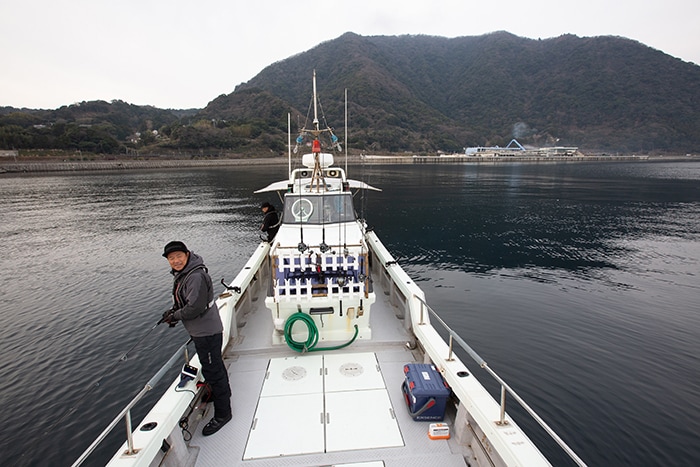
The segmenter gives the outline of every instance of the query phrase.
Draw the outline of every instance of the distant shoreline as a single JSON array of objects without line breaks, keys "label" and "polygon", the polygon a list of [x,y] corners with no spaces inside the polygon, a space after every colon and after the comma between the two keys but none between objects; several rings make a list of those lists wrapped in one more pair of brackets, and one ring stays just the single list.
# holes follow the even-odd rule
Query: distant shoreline
[{"label": "distant shoreline", "polygon": [[0,173],[25,173],[58,172],[107,171],[160,169],[165,168],[184,168],[240,166],[267,165],[278,165],[286,163],[286,159],[278,158],[260,158],[256,159],[244,159],[186,160],[182,159],[162,160],[137,160],[65,161],[60,162],[38,161],[16,162],[0,162]]},{"label": "distant shoreline", "polygon": [[[289,163],[286,157],[266,158],[197,159],[108,160],[92,161],[30,161],[18,162],[7,160],[0,160],[0,174],[34,173],[133,170],[180,168],[208,168],[238,166],[282,165]],[[496,165],[512,163],[565,163],[588,162],[645,161],[664,161],[671,162],[700,160],[700,156],[691,155],[683,156],[557,156],[543,157],[523,156],[481,157],[456,155],[450,156],[352,156],[347,159],[350,164],[388,165],[401,164],[489,164]],[[336,157],[336,164],[341,164],[345,157]]]}]

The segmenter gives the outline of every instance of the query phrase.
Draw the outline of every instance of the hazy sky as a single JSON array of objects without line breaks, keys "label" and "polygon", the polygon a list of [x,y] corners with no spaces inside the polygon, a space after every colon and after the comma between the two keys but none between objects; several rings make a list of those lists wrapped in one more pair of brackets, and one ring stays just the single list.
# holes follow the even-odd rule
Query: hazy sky
[{"label": "hazy sky", "polygon": [[219,95],[231,93],[238,84],[248,81],[267,66],[352,31],[363,36],[418,34],[448,37],[471,36],[502,30],[527,38],[549,38],[568,33],[583,36],[615,35],[630,38],[688,62],[700,64],[700,0],[588,0],[584,1],[550,0],[517,1],[513,0],[354,0],[350,1],[318,0],[199,0],[186,2],[177,0],[4,0],[0,6],[0,106],[51,109],[81,101],[121,99],[129,103],[167,108],[202,108]]}]

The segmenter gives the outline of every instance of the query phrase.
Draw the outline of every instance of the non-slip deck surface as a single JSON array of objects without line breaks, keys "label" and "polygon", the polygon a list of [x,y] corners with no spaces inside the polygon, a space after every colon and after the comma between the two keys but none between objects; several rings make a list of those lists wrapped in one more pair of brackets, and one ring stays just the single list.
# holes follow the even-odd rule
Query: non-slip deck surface
[{"label": "non-slip deck surface", "polygon": [[233,420],[212,436],[202,437],[200,425],[189,444],[200,448],[196,466],[246,465],[270,467],[285,466],[324,466],[371,462],[386,466],[414,466],[425,465],[466,466],[462,454],[452,452],[450,442],[446,440],[430,440],[427,435],[429,422],[415,422],[408,413],[400,387],[404,377],[403,366],[415,359],[405,344],[408,339],[401,320],[397,319],[385,296],[378,294],[377,301],[371,308],[372,340],[357,341],[343,350],[300,354],[284,346],[269,347],[273,330],[270,314],[259,299],[255,310],[249,314],[236,342],[226,353],[232,392]]}]

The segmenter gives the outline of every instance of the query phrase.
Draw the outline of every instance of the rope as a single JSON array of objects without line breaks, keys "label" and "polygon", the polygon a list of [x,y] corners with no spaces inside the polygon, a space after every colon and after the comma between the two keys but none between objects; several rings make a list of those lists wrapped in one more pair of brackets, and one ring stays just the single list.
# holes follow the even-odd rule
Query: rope
[{"label": "rope", "polygon": [[[297,312],[289,317],[285,324],[284,335],[288,346],[293,350],[300,353],[329,350],[337,350],[345,347],[354,342],[359,332],[358,326],[354,325],[355,331],[354,336],[348,342],[336,346],[316,348],[319,337],[319,333],[318,329],[310,315],[301,312]],[[308,331],[308,336],[305,342],[299,342],[293,339],[292,334],[292,326],[299,320],[306,324]]]}]

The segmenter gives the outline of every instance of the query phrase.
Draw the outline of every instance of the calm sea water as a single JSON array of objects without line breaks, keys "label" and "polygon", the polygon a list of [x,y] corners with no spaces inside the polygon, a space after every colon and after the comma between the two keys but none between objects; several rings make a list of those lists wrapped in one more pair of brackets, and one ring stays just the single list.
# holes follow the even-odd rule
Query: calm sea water
[{"label": "calm sea water", "polygon": [[[519,392],[590,466],[700,465],[700,280],[700,162],[646,163],[393,166],[351,167],[351,175],[385,190],[356,198],[356,205],[406,270],[419,282],[433,308],[498,372]],[[0,457],[5,465],[70,465],[113,417],[187,337],[182,328],[153,327],[169,304],[170,276],[161,252],[166,241],[179,238],[204,257],[214,280],[231,280],[258,243],[259,203],[264,199],[252,191],[284,177],[285,167],[243,168],[17,176],[0,175],[0,268],[0,318],[3,324],[0,354],[2,372]],[[103,465],[124,439],[121,427],[90,460],[92,465]],[[544,436],[511,405],[513,415],[538,441]],[[547,443],[543,449],[555,465],[568,465]],[[136,344],[124,362],[119,358]]]}]

